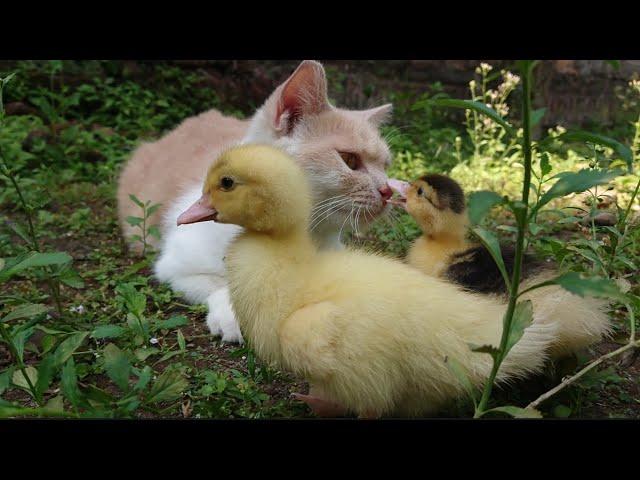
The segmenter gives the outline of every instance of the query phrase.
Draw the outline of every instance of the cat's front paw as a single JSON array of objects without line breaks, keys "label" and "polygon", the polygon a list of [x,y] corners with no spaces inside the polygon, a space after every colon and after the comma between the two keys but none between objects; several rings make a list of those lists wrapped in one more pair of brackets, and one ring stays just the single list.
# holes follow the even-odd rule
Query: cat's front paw
[{"label": "cat's front paw", "polygon": [[222,334],[221,341],[231,343],[245,344],[239,327],[233,315],[229,318],[225,318],[221,319],[220,323]]},{"label": "cat's front paw", "polygon": [[212,335],[217,336],[221,336],[221,341],[229,343],[236,343],[243,344],[244,341],[230,303],[226,289],[222,289],[215,293],[209,297],[208,302],[209,312],[207,316],[207,324]]},{"label": "cat's front paw", "polygon": [[210,310],[206,319],[206,323],[211,335],[216,336],[222,336],[222,328],[221,330],[219,319],[217,315],[213,315]]}]

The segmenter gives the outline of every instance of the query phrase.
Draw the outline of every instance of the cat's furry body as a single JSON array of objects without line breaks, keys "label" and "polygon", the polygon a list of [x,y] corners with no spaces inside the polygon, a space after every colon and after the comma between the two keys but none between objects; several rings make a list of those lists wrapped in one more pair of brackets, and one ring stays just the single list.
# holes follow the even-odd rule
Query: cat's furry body
[{"label": "cat's furry body", "polygon": [[[156,277],[184,295],[191,302],[206,302],[209,309],[207,323],[212,333],[222,335],[223,341],[242,341],[230,304],[222,260],[231,239],[240,231],[237,227],[207,223],[176,227],[176,215],[200,196],[207,168],[223,149],[231,145],[259,142],[277,145],[298,160],[310,177],[314,198],[318,206],[314,237],[321,248],[341,248],[340,232],[351,227],[358,211],[364,214],[356,216],[362,227],[385,209],[380,197],[388,179],[383,169],[391,161],[387,144],[379,136],[378,127],[390,111],[390,105],[363,111],[351,111],[335,108],[327,102],[325,72],[320,64],[306,61],[302,63],[287,81],[280,85],[250,120],[243,121],[224,116],[213,110],[186,120],[176,129],[157,142],[144,144],[133,155],[121,175],[118,192],[119,219],[126,238],[135,233],[125,220],[127,216],[139,216],[140,212],[128,197],[131,192],[144,201],[150,200],[164,205],[150,220],[149,224],[162,221],[162,238],[159,257],[154,267]],[[356,152],[360,163],[356,170],[346,167],[339,152]]]}]

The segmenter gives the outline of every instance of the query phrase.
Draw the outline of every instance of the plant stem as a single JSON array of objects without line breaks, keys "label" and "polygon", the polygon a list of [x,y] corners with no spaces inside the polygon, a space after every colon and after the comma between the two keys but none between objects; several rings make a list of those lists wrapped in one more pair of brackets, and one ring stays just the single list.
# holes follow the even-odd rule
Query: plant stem
[{"label": "plant stem", "polygon": [[142,230],[143,248],[142,255],[145,256],[146,254],[147,243],[146,240],[146,220],[147,216],[146,209],[146,205],[144,205],[143,208],[143,223]]},{"label": "plant stem", "polygon": [[630,317],[629,319],[630,321],[630,332],[629,343],[635,343],[636,339],[636,335],[635,316],[634,312],[630,304],[626,304],[626,307]]},{"label": "plant stem", "polygon": [[639,178],[631,198],[623,216],[620,220],[620,224],[622,232],[621,237],[613,244],[611,253],[609,263],[607,268],[608,272],[604,272],[609,276],[611,276],[607,273],[612,272],[613,264],[617,252],[617,248],[619,244],[623,244],[628,230],[628,225],[627,220],[638,193],[640,189],[640,178]]},{"label": "plant stem", "polygon": [[480,418],[485,411],[492,392],[493,385],[501,364],[504,359],[507,343],[509,338],[518,296],[518,292],[524,247],[525,236],[527,228],[529,191],[530,191],[532,155],[530,128],[531,88],[531,76],[532,66],[531,62],[522,62],[523,92],[523,143],[524,163],[525,167],[522,196],[523,211],[517,216],[518,222],[518,232],[516,242],[516,249],[508,307],[505,315],[499,351],[494,361],[490,375],[484,387],[482,396],[473,418]]},{"label": "plant stem", "polygon": [[[30,209],[24,197],[17,181],[7,166],[2,150],[0,148],[0,164],[2,168],[2,173],[12,184],[19,198],[20,204],[26,215],[29,233],[29,238],[31,242],[31,248],[37,252],[41,252]],[[47,278],[47,283],[55,302],[58,314],[62,316],[63,312],[59,290],[57,285],[53,282],[51,278]],[[51,273],[51,271],[48,267],[44,267],[46,272]]]}]

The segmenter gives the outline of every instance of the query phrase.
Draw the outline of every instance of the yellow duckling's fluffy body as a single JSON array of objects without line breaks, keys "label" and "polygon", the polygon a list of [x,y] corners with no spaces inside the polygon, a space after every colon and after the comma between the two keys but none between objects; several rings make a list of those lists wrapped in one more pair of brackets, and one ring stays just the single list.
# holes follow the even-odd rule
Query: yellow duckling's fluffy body
[{"label": "yellow duckling's fluffy body", "polygon": [[[454,358],[461,364],[474,385],[480,386],[487,377],[491,367],[490,356],[471,352],[467,343],[498,345],[505,306],[494,298],[466,292],[448,282],[428,276],[396,260],[354,251],[318,252],[311,239],[307,227],[311,204],[308,184],[303,173],[287,155],[268,146],[243,146],[226,151],[208,173],[202,198],[181,216],[180,223],[210,220],[241,225],[246,229],[227,250],[226,261],[232,304],[242,331],[260,358],[310,381],[314,398],[366,417],[386,415],[414,416],[432,412],[448,400],[462,393],[463,387],[445,364],[446,358]],[[533,323],[508,356],[500,372],[501,379],[505,379],[539,369],[544,363],[546,348],[555,338],[557,325],[544,316],[536,314]]]}]

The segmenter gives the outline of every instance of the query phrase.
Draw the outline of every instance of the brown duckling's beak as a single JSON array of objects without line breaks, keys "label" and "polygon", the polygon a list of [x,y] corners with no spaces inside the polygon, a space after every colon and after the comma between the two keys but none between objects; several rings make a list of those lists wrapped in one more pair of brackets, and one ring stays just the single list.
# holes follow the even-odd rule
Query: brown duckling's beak
[{"label": "brown duckling's beak", "polygon": [[215,221],[217,217],[218,211],[212,206],[208,195],[203,194],[198,200],[182,213],[181,213],[177,219],[177,225],[188,224],[212,220]]},{"label": "brown duckling's beak", "polygon": [[406,209],[406,199],[410,185],[410,183],[395,179],[389,179],[387,183],[394,193],[398,194],[400,196],[390,198],[390,199],[386,201],[390,204],[398,206]]}]

